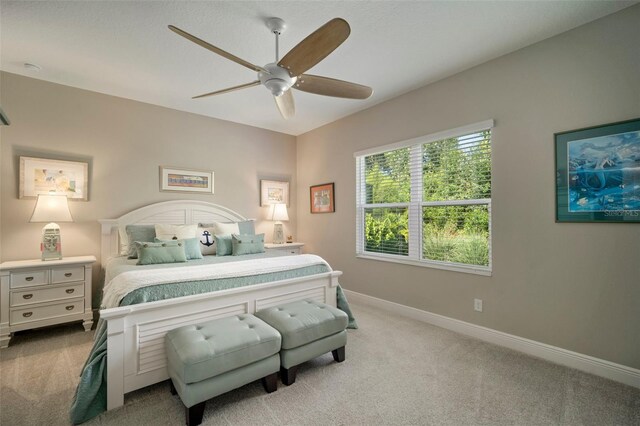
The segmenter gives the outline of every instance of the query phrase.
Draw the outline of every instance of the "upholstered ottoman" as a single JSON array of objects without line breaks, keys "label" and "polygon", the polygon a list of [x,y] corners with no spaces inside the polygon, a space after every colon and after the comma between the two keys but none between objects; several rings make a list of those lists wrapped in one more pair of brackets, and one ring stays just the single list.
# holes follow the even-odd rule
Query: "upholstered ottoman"
[{"label": "upholstered ottoman", "polygon": [[347,340],[346,328],[348,323],[348,316],[343,311],[325,304],[310,300],[289,303],[265,309],[255,313],[255,315],[276,329],[282,335],[282,348],[280,352],[281,374],[282,383],[289,386],[295,382],[296,374],[299,365],[323,354],[331,351],[335,361],[342,362],[345,358],[345,347]]},{"label": "upholstered ottoman", "polygon": [[178,393],[186,408],[186,423],[191,426],[201,424],[206,401],[214,397],[261,378],[266,391],[270,393],[277,389],[277,373],[280,367],[279,351],[281,346],[281,336],[277,331],[252,315],[244,314],[231,317],[223,318],[196,325],[188,325],[168,332],[165,341],[169,375],[172,383],[171,390],[173,394]]}]

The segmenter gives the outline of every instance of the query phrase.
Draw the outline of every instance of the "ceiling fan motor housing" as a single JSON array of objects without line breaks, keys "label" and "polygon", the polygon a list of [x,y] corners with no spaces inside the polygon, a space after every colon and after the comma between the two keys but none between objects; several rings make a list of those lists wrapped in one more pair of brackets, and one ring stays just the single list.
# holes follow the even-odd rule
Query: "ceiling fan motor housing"
[{"label": "ceiling fan motor housing", "polygon": [[290,76],[289,71],[279,66],[275,63],[271,63],[262,67],[268,72],[259,72],[258,77],[261,83],[262,84],[269,89],[274,96],[280,96],[292,86],[296,83],[297,77],[293,76]]}]

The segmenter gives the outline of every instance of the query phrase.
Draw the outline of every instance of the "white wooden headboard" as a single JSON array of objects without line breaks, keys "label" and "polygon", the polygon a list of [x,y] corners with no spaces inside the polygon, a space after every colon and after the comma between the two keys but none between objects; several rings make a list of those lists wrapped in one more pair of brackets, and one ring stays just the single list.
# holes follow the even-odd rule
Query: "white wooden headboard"
[{"label": "white wooden headboard", "polygon": [[142,207],[132,211],[116,219],[105,219],[99,220],[102,227],[101,244],[101,261],[103,269],[109,258],[120,255],[119,229],[131,224],[191,224],[216,222],[242,221],[247,219],[238,213],[225,207],[204,201],[188,200],[176,200],[157,203]]}]

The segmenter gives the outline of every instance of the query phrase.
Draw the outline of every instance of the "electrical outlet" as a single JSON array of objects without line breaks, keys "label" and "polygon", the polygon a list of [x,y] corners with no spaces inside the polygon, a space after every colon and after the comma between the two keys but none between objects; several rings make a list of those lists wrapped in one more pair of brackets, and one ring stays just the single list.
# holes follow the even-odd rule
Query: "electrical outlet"
[{"label": "electrical outlet", "polygon": [[484,311],[483,310],[483,301],[480,299],[474,299],[474,310],[480,312]]}]

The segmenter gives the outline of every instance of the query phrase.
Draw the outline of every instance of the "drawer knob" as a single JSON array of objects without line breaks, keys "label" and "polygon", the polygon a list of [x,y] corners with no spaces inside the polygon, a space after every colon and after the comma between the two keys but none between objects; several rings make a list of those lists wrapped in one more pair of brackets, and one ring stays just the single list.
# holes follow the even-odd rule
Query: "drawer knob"
[{"label": "drawer knob", "polygon": [[74,289],[69,289],[65,290],[67,294],[71,294],[76,290]]},{"label": "drawer knob", "polygon": [[33,296],[33,294],[24,294],[23,297],[25,299],[31,299]]},{"label": "drawer knob", "polygon": [[69,272],[64,274],[66,278],[67,277],[71,277],[73,275],[71,274],[73,273]]},{"label": "drawer knob", "polygon": [[74,306],[72,305],[68,306],[66,306],[66,310],[70,311],[74,309]]},{"label": "drawer knob", "polygon": [[25,280],[27,281],[31,281],[35,278],[32,276],[28,277],[26,277]]},{"label": "drawer knob", "polygon": [[26,312],[22,314],[24,318],[25,317],[31,317],[33,313],[31,312]]}]

